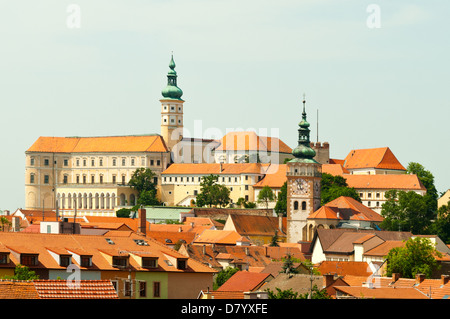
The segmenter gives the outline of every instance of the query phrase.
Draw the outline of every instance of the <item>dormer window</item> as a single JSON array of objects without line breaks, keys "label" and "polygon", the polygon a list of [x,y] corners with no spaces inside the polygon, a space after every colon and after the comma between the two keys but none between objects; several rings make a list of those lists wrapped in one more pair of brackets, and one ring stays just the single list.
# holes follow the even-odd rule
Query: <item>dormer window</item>
[{"label": "dormer window", "polygon": [[60,266],[63,267],[67,267],[72,263],[71,260],[71,255],[60,255]]},{"label": "dormer window", "polygon": [[0,264],[5,264],[9,263],[9,253],[0,253]]},{"label": "dormer window", "polygon": [[140,265],[144,268],[157,268],[158,266],[158,258],[156,257],[142,257],[142,265]]},{"label": "dormer window", "polygon": [[177,269],[184,270],[186,269],[187,265],[187,261],[186,259],[182,259],[178,258],[177,261]]},{"label": "dormer window", "polygon": [[20,254],[20,264],[24,265],[25,266],[37,266],[38,264],[38,254]]},{"label": "dormer window", "polygon": [[92,256],[80,256],[80,266],[83,267],[91,267],[92,265]]},{"label": "dormer window", "polygon": [[113,267],[122,268],[128,267],[128,256],[113,256],[112,260],[113,266]]}]

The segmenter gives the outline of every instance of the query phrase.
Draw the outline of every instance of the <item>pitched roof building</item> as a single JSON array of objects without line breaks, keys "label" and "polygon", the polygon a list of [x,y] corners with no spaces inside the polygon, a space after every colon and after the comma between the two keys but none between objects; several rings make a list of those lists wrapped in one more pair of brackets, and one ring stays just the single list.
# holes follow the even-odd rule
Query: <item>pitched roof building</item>
[{"label": "pitched roof building", "polygon": [[378,225],[385,219],[377,213],[351,197],[342,196],[324,205],[307,217],[309,226],[315,229],[319,227],[332,228],[348,227],[373,229],[378,228]]},{"label": "pitched roof building", "polygon": [[[151,238],[140,236],[132,232],[118,231],[120,232],[110,232],[103,236],[54,234],[16,233],[0,233],[0,276],[12,275],[16,266],[20,263],[33,271],[42,279],[70,279],[71,271],[67,271],[69,266],[79,270],[79,276],[80,280],[91,279],[99,280],[108,279],[112,281],[120,297],[145,298],[195,298],[200,290],[212,285],[212,274],[216,272],[209,267],[175,251]],[[134,282],[133,287],[134,291],[130,290],[128,285],[130,280]],[[159,283],[155,287],[154,282]]]},{"label": "pitched roof building", "polygon": [[388,147],[364,149],[351,150],[344,160],[343,167],[351,172],[351,174],[395,174],[404,173],[406,170]]},{"label": "pitched roof building", "polygon": [[160,174],[168,165],[170,158],[170,153],[162,137],[156,134],[151,135],[92,137],[40,137],[26,152],[25,192],[26,196],[26,209],[56,209],[56,202],[61,213],[67,216],[73,216],[76,204],[78,215],[114,215],[115,208],[121,206],[136,205],[136,193],[127,184],[135,170],[139,167],[151,168],[156,174],[155,182],[160,183]]},{"label": "pitched roof building", "polygon": [[260,290],[264,285],[272,280],[273,276],[269,273],[259,273],[244,271],[238,271],[232,276],[221,286],[216,291],[239,291],[243,292],[254,291]]},{"label": "pitched roof building", "polygon": [[221,138],[220,144],[215,150],[215,159],[216,163],[244,163],[249,162],[254,163],[258,162],[267,163],[283,163],[285,158],[289,158],[291,155],[292,149],[280,139],[276,137],[259,136],[255,131],[235,131],[228,133]]},{"label": "pitched roof building", "polygon": [[272,238],[276,235],[278,236],[280,242],[286,242],[286,233],[287,221],[285,217],[256,216],[238,215],[229,215],[224,227],[223,230],[230,230],[235,231],[242,236],[248,237],[253,243],[261,245],[270,243]]}]

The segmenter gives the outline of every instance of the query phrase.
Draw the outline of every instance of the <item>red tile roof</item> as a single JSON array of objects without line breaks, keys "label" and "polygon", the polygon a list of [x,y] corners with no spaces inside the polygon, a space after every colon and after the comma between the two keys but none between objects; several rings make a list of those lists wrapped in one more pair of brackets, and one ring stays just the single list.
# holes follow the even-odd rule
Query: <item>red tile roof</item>
[{"label": "red tile roof", "polygon": [[236,245],[236,242],[240,240],[242,236],[238,232],[234,231],[216,230],[206,229],[194,239],[194,243],[197,244],[206,243],[213,244],[232,245]]},{"label": "red tile roof", "polygon": [[317,267],[321,274],[336,274],[340,276],[347,275],[359,276],[363,276],[367,277],[373,274],[367,262],[345,261],[324,261]]},{"label": "red tile roof", "polygon": [[322,167],[322,172],[336,176],[341,176],[345,174],[349,174],[350,172],[340,164],[323,164]]},{"label": "red tile roof", "polygon": [[[377,213],[372,210],[361,203],[350,197],[342,196],[326,204],[311,214],[309,215],[308,219],[328,219],[351,220],[358,220],[367,221],[380,222],[385,219]],[[337,214],[338,214],[339,212],[339,218]]]},{"label": "red tile roof", "polygon": [[244,299],[244,292],[242,291],[202,291],[202,295],[203,293],[204,299]]},{"label": "red tile roof", "polygon": [[37,141],[26,151],[29,152],[41,152],[64,153],[75,153],[104,152],[109,153],[114,152],[167,152],[168,150],[163,139],[160,135],[137,135],[135,136],[117,136],[95,137],[39,137]]},{"label": "red tile roof", "polygon": [[244,292],[249,291],[253,291],[257,289],[263,285],[267,281],[274,277],[269,273],[259,273],[244,271],[238,271],[231,277],[220,287],[216,291],[242,291]]},{"label": "red tile roof", "polygon": [[[163,262],[166,258],[165,255],[169,253],[173,253],[180,257],[185,257],[174,250],[150,238],[140,236],[132,232],[121,231],[117,231],[106,234],[109,236],[80,235],[62,234],[42,234],[14,232],[0,232],[0,243],[5,247],[12,251],[20,253],[38,254],[39,264],[36,266],[29,266],[33,270],[41,268],[46,269],[63,270],[67,267],[61,266],[48,250],[49,246],[52,250],[59,249],[63,249],[68,251],[72,254],[82,250],[86,255],[91,255],[93,267],[102,271],[118,270],[104,254],[116,254],[120,251],[138,253],[150,253],[156,256],[162,261],[158,263],[159,270],[165,272],[216,272],[209,268],[192,259],[188,260],[188,268],[185,270],[178,269]],[[129,258],[129,264],[137,271],[149,271],[133,258]],[[10,254],[10,258],[13,265],[17,265],[19,261],[15,254]],[[136,241],[143,240],[149,245],[138,245]],[[87,269],[77,264],[76,260],[72,257],[72,263],[76,264],[83,270]]]},{"label": "red tile roof", "polygon": [[268,137],[258,136],[255,132],[251,131],[237,131],[228,133],[220,140],[220,146],[215,150],[222,151],[257,151],[255,150],[271,152],[288,153],[292,153],[292,149],[288,146],[282,141],[278,138],[274,137]]},{"label": "red tile roof", "polygon": [[428,297],[421,292],[413,288],[373,288],[365,287],[343,286],[334,286],[334,290],[335,289],[355,298],[372,299],[428,299]]},{"label": "red tile roof", "polygon": [[405,171],[406,170],[387,146],[382,148],[360,149],[350,151],[350,152],[345,159],[343,164],[344,168],[349,169],[362,169],[371,168],[384,169],[401,170]]},{"label": "red tile roof", "polygon": [[33,283],[36,290],[39,296],[39,299],[118,299],[118,295],[110,280],[82,280],[78,281],[56,280],[34,280]]},{"label": "red tile roof", "polygon": [[286,164],[274,164],[270,165],[265,174],[266,174],[264,178],[255,184],[254,183],[253,187],[258,188],[263,188],[261,187],[267,186],[271,188],[281,188],[286,181],[287,181],[286,174]]},{"label": "red tile roof", "polygon": [[237,233],[243,236],[274,236],[276,231],[279,237],[284,235],[287,231],[287,217],[281,217],[281,230],[280,227],[280,217],[258,216],[236,215],[229,215],[229,219],[228,220],[224,227],[230,227],[226,224],[231,221],[235,228]]},{"label": "red tile roof", "polygon": [[411,174],[385,174],[366,175],[354,174],[352,175],[348,174],[344,176],[349,187],[352,187],[356,189],[377,189],[384,190],[382,189],[413,190],[421,190],[426,191],[426,189],[420,181],[417,175]]},{"label": "red tile roof", "polygon": [[34,287],[33,283],[29,281],[5,280],[0,280],[0,299],[39,299],[38,294]]}]

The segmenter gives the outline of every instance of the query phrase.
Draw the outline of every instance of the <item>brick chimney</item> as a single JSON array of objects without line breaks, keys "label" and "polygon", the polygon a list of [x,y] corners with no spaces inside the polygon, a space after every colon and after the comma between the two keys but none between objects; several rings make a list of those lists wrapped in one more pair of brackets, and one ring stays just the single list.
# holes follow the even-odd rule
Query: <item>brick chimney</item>
[{"label": "brick chimney", "polygon": [[334,279],[334,274],[328,273],[323,275],[324,281],[324,285],[325,287],[329,287],[331,285],[335,282]]},{"label": "brick chimney", "polygon": [[416,277],[416,284],[420,284],[425,279],[425,275],[423,274],[416,274],[415,279]]},{"label": "brick chimney", "polygon": [[400,273],[392,273],[392,282],[396,283],[395,282],[400,278]]},{"label": "brick chimney", "polygon": [[139,222],[139,227],[138,232],[142,233],[145,237],[146,233],[146,210],[142,208],[140,208],[139,210],[138,208]]},{"label": "brick chimney", "polygon": [[446,285],[449,281],[449,275],[441,275],[441,285]]}]

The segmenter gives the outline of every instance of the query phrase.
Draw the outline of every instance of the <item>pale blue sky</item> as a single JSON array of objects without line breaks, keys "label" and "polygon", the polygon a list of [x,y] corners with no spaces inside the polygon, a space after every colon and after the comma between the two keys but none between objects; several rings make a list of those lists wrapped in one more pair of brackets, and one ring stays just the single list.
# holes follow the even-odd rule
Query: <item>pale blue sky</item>
[{"label": "pale blue sky", "polygon": [[[202,129],[215,128],[225,133],[227,129],[278,130],[280,138],[292,147],[296,145],[302,95],[306,93],[308,118],[312,128],[311,139],[316,142],[316,113],[319,108],[319,140],[330,142],[332,158],[344,158],[351,149],[389,146],[405,167],[411,161],[421,163],[434,174],[438,191],[450,189],[449,104],[448,92],[450,64],[449,19],[450,3],[446,1],[283,0],[279,1],[254,0],[198,1],[106,0],[39,0],[0,1],[0,72],[2,119],[0,170],[0,209],[14,209],[24,206],[24,181],[25,151],[40,136],[91,136],[160,133],[160,92],[165,85],[170,55],[173,50],[185,105],[185,129],[193,135],[195,120],[202,120]],[[367,27],[367,5],[376,3],[381,11],[381,28],[372,29]],[[68,6],[74,2],[81,10],[81,29],[67,28]]]}]

